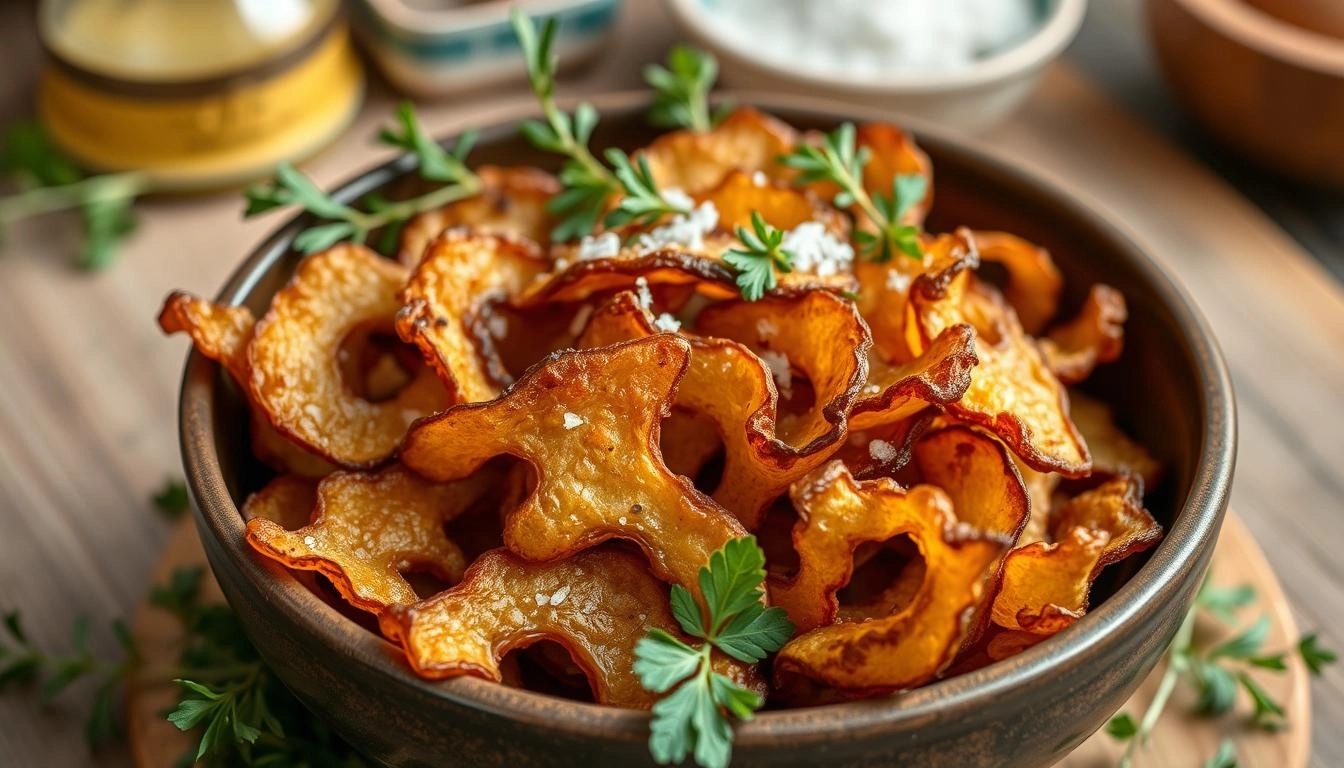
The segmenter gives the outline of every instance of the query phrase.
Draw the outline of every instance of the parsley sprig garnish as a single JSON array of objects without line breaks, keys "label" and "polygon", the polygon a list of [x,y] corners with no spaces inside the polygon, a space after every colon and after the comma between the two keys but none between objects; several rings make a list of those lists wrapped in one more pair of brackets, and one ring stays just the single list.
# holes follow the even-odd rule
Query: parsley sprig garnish
[{"label": "parsley sprig garnish", "polygon": [[366,201],[367,211],[338,202],[289,163],[277,166],[275,177],[270,183],[251,187],[246,191],[247,205],[243,216],[250,217],[283,207],[296,206],[325,222],[307,228],[294,239],[294,247],[302,253],[316,252],[348,240],[362,243],[373,230],[397,229],[413,216],[478,194],[483,186],[480,178],[465,165],[465,158],[477,139],[474,132],[463,133],[451,151],[445,149],[427,134],[408,102],[398,108],[395,127],[382,129],[377,139],[380,143],[408,151],[417,158],[417,171],[422,178],[442,185],[422,195],[405,200],[392,202],[376,197]]},{"label": "parsley sprig garnish", "polygon": [[0,199],[0,234],[21,220],[63,210],[78,209],[82,222],[82,238],[75,264],[82,269],[95,270],[105,267],[113,261],[122,240],[136,228],[132,206],[136,198],[153,190],[154,185],[150,175],[138,172],[89,175],[56,148],[40,125],[32,121],[23,121],[13,125],[7,130],[0,153],[0,170],[13,181],[20,191],[16,194]]},{"label": "parsley sprig garnish", "polygon": [[656,91],[648,116],[651,123],[660,127],[685,128],[699,132],[709,131],[732,108],[726,105],[717,110],[710,110],[708,99],[718,74],[717,60],[711,55],[695,47],[679,44],[670,50],[665,67],[655,64],[646,65],[643,73],[646,81]]},{"label": "parsley sprig garnish", "polygon": [[901,223],[905,214],[923,199],[927,190],[927,180],[921,175],[898,175],[894,180],[891,194],[874,193],[870,195],[863,185],[863,168],[869,160],[870,152],[866,147],[856,147],[856,132],[853,124],[847,122],[825,137],[820,145],[801,144],[790,154],[778,159],[782,164],[800,170],[798,183],[829,182],[840,188],[833,201],[839,209],[856,205],[878,229],[878,234],[860,230],[853,233],[862,253],[875,262],[887,262],[898,252],[916,260],[923,260],[918,238],[920,227]]},{"label": "parsley sprig garnish", "polygon": [[712,669],[711,660],[714,649],[745,663],[755,663],[781,648],[795,630],[783,609],[762,605],[765,557],[753,536],[731,540],[712,554],[708,566],[700,568],[698,580],[704,603],[703,608],[688,589],[676,584],[671,589],[670,601],[673,614],[685,633],[703,641],[697,648],[656,627],[637,643],[634,670],[647,690],[666,695],[653,706],[649,749],[659,764],[681,763],[689,754],[703,768],[722,768],[730,762],[733,734],[730,717],[748,721],[763,704],[762,697]]},{"label": "parsley sprig garnish", "polygon": [[794,256],[789,250],[783,248],[784,233],[765,222],[758,212],[752,211],[752,231],[739,226],[736,234],[744,247],[727,250],[722,260],[737,271],[736,281],[744,298],[749,301],[755,301],[777,286],[776,269],[782,273],[791,273]]},{"label": "parsley sprig garnish", "polygon": [[189,496],[185,483],[180,479],[168,479],[152,497],[152,503],[159,512],[169,519],[179,519],[188,512],[190,507]]},{"label": "parsley sprig garnish", "polygon": [[[1271,628],[1269,617],[1263,616],[1231,638],[1209,649],[1201,649],[1194,644],[1194,631],[1198,615],[1203,611],[1226,623],[1235,623],[1237,612],[1255,600],[1255,590],[1249,586],[1227,588],[1213,586],[1206,577],[1193,605],[1181,624],[1166,653],[1166,667],[1152,702],[1139,720],[1124,712],[1114,716],[1105,728],[1110,735],[1127,744],[1118,766],[1130,768],[1138,751],[1144,747],[1179,682],[1184,679],[1193,685],[1198,695],[1194,713],[1214,718],[1231,711],[1236,704],[1239,690],[1247,693],[1253,707],[1251,721],[1256,728],[1273,731],[1285,728],[1287,712],[1252,676],[1252,670],[1284,671],[1287,667],[1287,653],[1266,653],[1262,648]],[[1313,675],[1319,675],[1324,666],[1338,659],[1334,652],[1320,647],[1316,635],[1305,635],[1298,643],[1296,651]],[[1229,768],[1236,765],[1235,744],[1224,742],[1216,755],[1205,764],[1206,768]]]}]

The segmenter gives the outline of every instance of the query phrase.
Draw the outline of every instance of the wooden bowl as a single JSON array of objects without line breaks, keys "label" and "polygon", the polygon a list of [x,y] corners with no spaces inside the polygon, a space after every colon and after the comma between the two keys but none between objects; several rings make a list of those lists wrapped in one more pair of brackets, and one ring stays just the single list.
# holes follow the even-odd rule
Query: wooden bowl
[{"label": "wooden bowl", "polygon": [[[1097,729],[1122,705],[1159,659],[1199,587],[1224,514],[1233,468],[1235,426],[1229,377],[1206,323],[1161,269],[1111,223],[1008,161],[931,130],[918,130],[916,136],[935,162],[939,189],[931,228],[957,224],[1013,230],[1052,249],[1066,277],[1067,303],[1076,306],[1094,281],[1105,281],[1126,293],[1131,311],[1124,358],[1095,375],[1088,388],[1114,405],[1124,424],[1168,465],[1167,479],[1149,495],[1149,504],[1168,529],[1163,542],[1132,568],[1103,575],[1105,599],[1073,627],[1009,660],[895,696],[830,706],[763,713],[737,729],[735,763],[742,766],[879,765],[1036,767],[1057,761]],[[217,365],[192,352],[181,391],[180,436],[197,525],[216,580],[262,655],[291,690],[343,736],[373,757],[398,766],[474,766],[647,765],[648,714],[565,700],[467,677],[431,683],[412,675],[397,648],[347,619],[245,545],[240,502],[268,476],[250,455],[245,402]],[[289,246],[305,222],[297,218],[274,233],[243,262],[218,297],[262,312],[300,259]],[[643,116],[648,94],[634,92],[594,100],[603,117],[594,145],[637,147],[653,138]],[[796,99],[736,94],[735,102],[756,104],[802,129],[831,129],[844,119],[877,119],[878,115]],[[555,158],[539,154],[516,134],[522,115],[483,130],[474,161],[555,166]],[[393,184],[414,167],[405,156],[360,175],[334,192],[337,199],[348,203]]]},{"label": "wooden bowl", "polygon": [[[1282,20],[1242,0],[1147,0],[1147,17],[1161,66],[1180,99],[1209,132],[1243,156],[1271,170],[1309,182],[1344,188],[1344,40]],[[1334,9],[1338,0],[1325,0]],[[1281,0],[1275,7],[1290,7]]]}]

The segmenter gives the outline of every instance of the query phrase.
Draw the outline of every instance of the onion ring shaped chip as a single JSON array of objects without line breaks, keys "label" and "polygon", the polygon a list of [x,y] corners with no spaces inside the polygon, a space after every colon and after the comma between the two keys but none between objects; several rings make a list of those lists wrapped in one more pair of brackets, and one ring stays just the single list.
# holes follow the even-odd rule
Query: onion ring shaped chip
[{"label": "onion ring shaped chip", "polygon": [[389,322],[400,306],[396,296],[407,277],[406,268],[361,246],[345,244],[307,257],[299,266],[291,282],[277,293],[268,312],[257,324],[252,343],[248,346],[249,390],[252,399],[278,430],[314,453],[346,468],[368,468],[388,460],[412,420],[448,406],[448,394],[430,369],[423,369],[391,399],[373,403],[354,394],[343,382],[337,353],[347,334],[360,325]]},{"label": "onion ring shaped chip", "polygon": [[658,448],[661,421],[668,414],[691,355],[690,344],[671,333],[597,349],[557,353],[533,368],[496,401],[458,406],[417,423],[409,432],[401,448],[401,461],[430,479],[446,481],[469,476],[493,456],[508,453],[528,461],[536,472],[536,488],[508,518],[504,533],[505,546],[520,557],[534,562],[560,559],[611,538],[630,539],[644,550],[656,575],[698,593],[697,571],[722,544],[746,533],[734,517],[665,466]]},{"label": "onion ring shaped chip", "polygon": [[913,351],[921,354],[937,336],[948,328],[967,322],[977,331],[975,351],[979,363],[971,370],[971,384],[962,399],[947,406],[949,413],[962,420],[986,429],[1005,442],[1026,464],[1041,471],[1056,472],[1067,477],[1084,477],[1091,471],[1091,459],[1086,446],[1069,418],[1066,389],[1050,370],[1034,340],[1024,332],[1013,311],[993,288],[977,281],[969,271],[959,271],[942,287],[916,281],[907,310],[911,318],[906,332]]},{"label": "onion ring shaped chip", "polygon": [[[602,547],[584,551],[567,558],[543,563],[530,563],[501,548],[487,552],[473,563],[458,586],[411,607],[397,610],[399,633],[409,662],[418,675],[433,679],[470,675],[501,682],[500,661],[510,652],[544,639],[563,645],[586,676],[598,704],[648,710],[657,697],[643,688],[633,671],[635,644],[654,626],[686,640],[671,613],[665,584],[652,576],[642,557],[617,549]],[[764,695],[765,687],[754,666],[735,661],[715,651],[711,664],[715,670]]]},{"label": "onion ring shaped chip", "polygon": [[1053,543],[1037,542],[1013,549],[1004,560],[1002,583],[991,608],[991,619],[996,626],[1008,630],[1024,631],[1040,635],[1051,635],[1069,626],[1087,611],[1092,572],[1097,568],[1109,538],[1105,532],[1076,527],[1068,530],[1062,538]]},{"label": "onion ring shaped chip", "polygon": [[1072,319],[1051,329],[1046,337],[1040,340],[1040,346],[1049,367],[1063,383],[1072,384],[1085,380],[1098,365],[1117,360],[1123,351],[1124,339],[1124,325],[1128,317],[1127,306],[1123,294],[1107,285],[1099,284],[1093,286],[1079,313]]},{"label": "onion ring shaped chip", "polygon": [[411,269],[417,266],[432,242],[446,230],[463,227],[475,234],[496,234],[511,238],[520,238],[543,244],[548,243],[555,223],[553,218],[544,208],[551,198],[563,189],[556,177],[537,168],[483,166],[475,170],[484,187],[479,194],[415,216],[404,227],[399,237],[398,260]]},{"label": "onion ring shaped chip", "polygon": [[473,235],[464,230],[449,230],[433,241],[399,296],[403,306],[396,314],[396,330],[404,341],[416,345],[455,398],[455,402],[481,402],[495,398],[511,380],[495,348],[495,342],[482,311],[488,303],[516,294],[547,266],[534,242],[494,235]]},{"label": "onion ring shaped chip", "polygon": [[[385,631],[392,625],[385,621],[392,606],[410,606],[420,599],[403,573],[424,572],[450,584],[460,580],[467,565],[464,553],[444,532],[445,524],[471,507],[488,489],[485,475],[450,484],[433,484],[394,464],[375,473],[336,472],[323,480],[317,487],[317,503],[308,524],[290,531],[268,516],[256,516],[247,523],[246,540],[256,551],[290,568],[317,571],[328,577],[344,598],[352,605],[377,616]],[[248,504],[256,511],[271,506],[264,501]]]},{"label": "onion ring shaped chip", "polygon": [[[790,581],[771,585],[772,599],[787,611],[803,633],[786,644],[774,661],[775,682],[784,690],[801,686],[798,677],[857,694],[896,690],[927,682],[949,665],[967,636],[974,611],[981,602],[995,562],[1006,552],[1008,543],[959,523],[946,493],[932,486],[917,486],[906,492],[887,478],[857,483],[842,463],[834,462],[794,485],[791,493],[801,518],[793,533],[800,564],[798,573]],[[903,533],[909,536],[926,562],[924,581],[910,603],[893,614],[863,622],[830,624],[839,607],[835,595],[852,577],[854,549],[865,541],[881,542]]]}]

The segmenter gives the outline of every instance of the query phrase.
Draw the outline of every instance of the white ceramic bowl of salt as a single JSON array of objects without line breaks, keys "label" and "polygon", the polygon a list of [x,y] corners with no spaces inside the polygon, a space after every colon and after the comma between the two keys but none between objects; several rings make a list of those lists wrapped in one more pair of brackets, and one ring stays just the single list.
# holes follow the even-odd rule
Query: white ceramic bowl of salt
[{"label": "white ceramic bowl of salt", "polygon": [[1086,12],[1086,0],[666,0],[690,39],[718,57],[723,80],[733,88],[777,91],[842,100],[901,113],[965,132],[980,132],[1003,120],[1031,94],[1047,66],[1059,56],[1076,34]]}]

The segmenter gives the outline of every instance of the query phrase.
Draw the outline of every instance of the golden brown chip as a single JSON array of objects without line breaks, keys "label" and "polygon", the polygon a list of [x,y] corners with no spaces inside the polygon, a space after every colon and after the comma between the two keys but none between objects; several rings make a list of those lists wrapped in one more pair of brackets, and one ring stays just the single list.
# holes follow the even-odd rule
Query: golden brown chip
[{"label": "golden brown chip", "polygon": [[[449,584],[459,581],[467,564],[462,550],[445,535],[444,524],[469,508],[487,489],[486,475],[450,484],[434,484],[422,479],[401,466],[394,464],[376,473],[337,472],[324,479],[317,488],[317,504],[309,524],[290,531],[266,515],[248,520],[246,539],[255,550],[291,568],[317,571],[328,577],[349,603],[378,617],[386,632],[388,611],[393,606],[408,606],[420,600],[405,574],[422,572]],[[248,502],[255,514],[274,505],[265,495],[259,502]]]},{"label": "golden brown chip", "polygon": [[735,518],[666,467],[658,450],[659,424],[668,413],[691,354],[689,343],[669,333],[597,349],[556,354],[529,372],[497,401],[459,406],[417,423],[407,435],[401,450],[401,461],[428,477],[442,482],[472,475],[486,460],[506,452],[527,460],[537,473],[537,488],[509,517],[505,530],[506,547],[531,561],[559,559],[615,536],[633,541],[644,549],[656,574],[698,592],[697,571],[726,540],[746,534]]},{"label": "golden brown chip", "polygon": [[[462,582],[456,587],[398,613],[399,632],[409,661],[419,675],[435,679],[469,675],[500,682],[500,662],[509,652],[546,639],[561,644],[586,675],[597,703],[646,710],[657,697],[643,688],[633,671],[635,644],[654,626],[684,639],[669,609],[666,585],[652,576],[641,557],[619,550],[605,547],[587,550],[561,560],[532,564],[502,549],[487,552],[472,564]],[[716,671],[763,695],[764,685],[754,668],[715,652],[712,664]]]},{"label": "golden brown chip", "polygon": [[1047,337],[1040,340],[1040,346],[1047,363],[1058,379],[1068,385],[1085,380],[1097,366],[1118,359],[1123,350],[1124,324],[1128,317],[1127,306],[1122,293],[1103,284],[1093,286],[1085,303],[1077,315],[1067,322],[1051,328]]},{"label": "golden brown chip", "polygon": [[1162,538],[1162,528],[1143,505],[1143,482],[1139,476],[1122,475],[1109,479],[1098,486],[1073,497],[1053,513],[1051,527],[1057,538],[1076,526],[1107,534],[1108,540],[1096,566],[1096,570],[1154,546]]},{"label": "golden brown chip", "polygon": [[[739,294],[734,271],[713,256],[679,247],[668,247],[644,253],[633,247],[622,249],[617,257],[573,260],[567,255],[573,251],[556,246],[556,272],[535,279],[512,302],[518,307],[530,307],[551,302],[582,302],[597,294],[633,289],[640,278],[653,288],[672,286],[694,286],[710,298],[729,298]],[[734,238],[719,236],[721,243],[736,242]],[[714,246],[720,252],[727,246]]]},{"label": "golden brown chip", "polygon": [[666,464],[674,472],[693,480],[705,465],[723,450],[723,443],[714,422],[706,416],[681,408],[674,408],[669,416],[663,421],[660,442],[660,449]]},{"label": "golden brown chip", "polygon": [[731,171],[760,172],[773,179],[785,179],[792,175],[791,171],[777,162],[779,156],[790,153],[797,141],[797,134],[791,127],[750,107],[740,107],[707,132],[681,130],[664,134],[638,153],[646,159],[659,189],[675,188],[694,196],[717,186]]},{"label": "golden brown chip", "polygon": [[927,430],[913,444],[912,459],[921,481],[943,489],[951,499],[957,519],[981,531],[1012,541],[1017,539],[1029,516],[1030,503],[1027,490],[1013,458],[1002,443],[979,431],[963,425],[952,425]]},{"label": "golden brown chip", "polygon": [[880,359],[870,358],[868,379],[850,415],[849,422],[851,430],[864,430],[905,420],[930,405],[944,406],[960,400],[970,386],[971,372],[978,360],[975,351],[975,333],[972,327],[964,324],[947,328],[918,356],[904,364],[890,364]]},{"label": "golden brown chip", "polygon": [[[798,676],[858,694],[912,687],[932,679],[951,662],[967,633],[970,614],[980,602],[994,562],[1006,551],[1007,543],[959,524],[947,494],[932,486],[918,486],[906,492],[887,479],[856,483],[842,463],[834,462],[794,485],[792,494],[802,520],[793,532],[801,568],[788,584],[771,584],[771,596],[804,632],[782,648],[774,664],[776,680],[786,691]],[[884,541],[899,535],[909,535],[925,561],[925,578],[913,600],[893,614],[859,623],[826,624],[837,614],[836,591],[847,583],[852,573],[854,547],[865,541]]]},{"label": "golden brown chip", "polygon": [[[168,334],[183,332],[189,335],[197,349],[205,356],[221,364],[244,390],[250,378],[247,350],[255,328],[255,319],[246,307],[218,305],[178,290],[167,298],[158,319],[161,329]],[[250,409],[250,436],[254,454],[263,462],[282,473],[317,478],[335,471],[336,467],[278,432],[254,404]]]},{"label": "golden brown chip", "polygon": [[850,429],[843,446],[831,457],[843,461],[857,479],[866,479],[877,477],[892,477],[893,479],[909,465],[914,443],[934,422],[932,410],[920,412],[906,419],[859,430]]},{"label": "golden brown chip", "polygon": [[962,399],[947,406],[950,413],[962,420],[983,427],[1004,441],[1027,465],[1042,471],[1053,471],[1069,477],[1086,476],[1092,467],[1087,447],[1069,419],[1067,395],[1062,385],[1049,369],[1035,342],[1024,332],[1012,309],[1006,305],[996,290],[976,280],[969,271],[959,271],[941,287],[918,279],[912,289],[908,311],[910,319],[907,336],[914,351],[921,354],[940,333],[958,324],[969,323],[977,330],[975,351],[979,363],[972,369],[970,386]]},{"label": "golden brown chip", "polygon": [[314,479],[293,475],[281,475],[274,478],[263,488],[248,496],[242,509],[244,519],[262,518],[270,521],[288,531],[294,531],[307,525],[311,520],[318,501],[317,490],[318,483]]},{"label": "golden brown chip", "polygon": [[1054,543],[1037,542],[1013,549],[1005,558],[1001,587],[993,602],[991,613],[994,624],[1008,630],[1018,630],[1043,635],[1055,634],[1086,613],[1092,578],[1109,539],[1108,534],[1083,527],[1071,527]]},{"label": "golden brown chip", "polygon": [[489,303],[518,293],[547,267],[538,247],[529,241],[497,235],[475,235],[462,230],[451,230],[440,235],[427,249],[424,257],[398,296],[404,305],[396,315],[396,329],[402,339],[417,346],[458,402],[480,402],[493,399],[512,380],[496,351],[494,338],[482,310]]},{"label": "golden brown chip", "polygon": [[1076,390],[1070,390],[1070,416],[1087,443],[1093,457],[1093,472],[1113,475],[1134,474],[1143,478],[1145,488],[1155,487],[1161,478],[1163,468],[1161,463],[1145,448],[1131,438],[1115,424],[1111,408],[1104,403]]},{"label": "golden brown chip", "polygon": [[445,231],[455,228],[467,228],[474,234],[497,234],[512,238],[521,238],[543,244],[548,243],[555,221],[545,209],[546,202],[563,189],[557,179],[550,174],[532,167],[508,167],[483,166],[475,170],[484,185],[481,193],[438,209],[419,214],[410,220],[401,232],[397,259],[412,269],[418,264],[432,241]]},{"label": "golden brown chip", "polygon": [[1019,456],[1014,459],[1028,492],[1031,512],[1028,521],[1017,540],[1018,546],[1048,539],[1054,495],[1063,478],[1058,473],[1037,471],[1023,463]]},{"label": "golden brown chip", "polygon": [[375,403],[354,394],[341,377],[338,352],[347,334],[357,326],[388,323],[400,307],[396,295],[408,276],[406,268],[361,246],[344,244],[306,258],[299,266],[291,282],[277,293],[268,312],[257,324],[252,343],[248,346],[249,390],[251,398],[278,430],[312,452],[349,469],[375,466],[390,457],[412,420],[448,406],[449,395],[430,369],[421,369],[405,388],[389,398]]},{"label": "golden brown chip", "polygon": [[1001,264],[1007,272],[1008,280],[1003,289],[1004,297],[1016,312],[1023,327],[1029,334],[1039,334],[1054,317],[1058,309],[1059,298],[1063,287],[1063,278],[1048,251],[1014,235],[993,231],[976,231],[973,236],[981,261]]},{"label": "golden brown chip", "polygon": [[962,271],[975,268],[979,263],[975,245],[968,230],[960,229],[954,233],[934,235],[923,234],[919,240],[924,259],[920,262],[901,256],[882,263],[862,258],[854,267],[859,286],[858,306],[872,333],[875,348],[883,360],[893,365],[909,362],[915,355],[907,338],[907,305],[909,294],[917,281],[924,291],[941,291],[952,278]]}]

